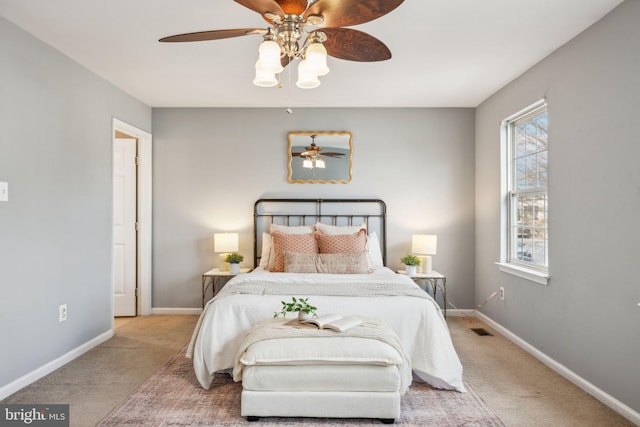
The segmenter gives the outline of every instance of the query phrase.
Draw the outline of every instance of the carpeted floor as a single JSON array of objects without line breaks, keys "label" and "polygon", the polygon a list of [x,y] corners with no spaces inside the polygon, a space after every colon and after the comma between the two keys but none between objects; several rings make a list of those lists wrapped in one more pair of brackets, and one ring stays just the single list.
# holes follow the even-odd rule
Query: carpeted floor
[{"label": "carpeted floor", "polygon": [[[460,317],[447,318],[454,344],[464,366],[464,380],[470,383],[489,408],[509,427],[583,427],[587,426],[632,427],[631,423],[550,369],[480,321],[470,316]],[[118,318],[115,322],[115,336],[111,339],[57,370],[3,400],[2,403],[49,404],[70,404],[70,427],[87,427],[96,425],[129,398],[142,385],[163,368],[189,340],[198,316],[172,315],[155,315],[132,318]],[[494,336],[478,336],[471,328],[487,328]],[[419,405],[415,412],[429,410],[429,405]],[[155,425],[168,425],[164,419]],[[146,426],[154,423],[142,423]],[[411,409],[403,411],[408,414]]]},{"label": "carpeted floor", "polygon": [[[241,384],[233,382],[229,375],[217,374],[210,390],[203,389],[198,383],[193,372],[192,361],[184,356],[184,348],[178,354],[99,424],[101,427],[150,425],[157,426],[169,425],[176,426],[236,426],[247,425],[247,421],[240,416],[240,395],[242,388]],[[405,426],[505,426],[485,404],[472,387],[467,382],[468,393],[463,393],[434,389],[423,383],[414,383],[410,390],[402,399],[401,419],[396,420],[396,425]],[[378,420],[358,419],[298,418],[261,418],[259,425],[297,425],[316,426],[381,425]]]}]

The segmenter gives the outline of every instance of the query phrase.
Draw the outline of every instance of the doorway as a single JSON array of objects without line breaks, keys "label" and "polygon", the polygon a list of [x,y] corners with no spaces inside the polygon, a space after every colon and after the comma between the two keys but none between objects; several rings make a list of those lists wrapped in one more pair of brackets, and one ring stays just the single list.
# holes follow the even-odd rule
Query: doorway
[{"label": "doorway", "polygon": [[[112,262],[112,315],[120,316],[148,315],[152,313],[151,302],[151,145],[152,139],[151,134],[114,118],[113,122],[112,147],[114,172],[113,177],[113,195],[124,198],[133,197],[133,201],[125,203],[114,200],[113,205],[112,223],[113,227]],[[123,158],[130,157],[133,150],[133,172],[129,171],[128,183],[117,168]],[[122,233],[119,228],[125,223],[123,215],[133,219],[127,227],[133,227],[133,238],[129,231]],[[124,239],[122,234],[129,234]],[[122,306],[127,307],[123,312]]]}]

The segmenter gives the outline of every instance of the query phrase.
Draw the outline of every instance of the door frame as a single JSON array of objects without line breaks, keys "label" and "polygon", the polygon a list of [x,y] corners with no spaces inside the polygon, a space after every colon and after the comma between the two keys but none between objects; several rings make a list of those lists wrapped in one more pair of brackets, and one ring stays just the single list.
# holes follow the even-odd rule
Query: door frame
[{"label": "door frame", "polygon": [[[116,118],[113,118],[112,127],[112,152],[116,131],[120,131],[137,139],[138,149],[137,194],[138,216],[137,220],[139,224],[137,236],[137,279],[139,291],[137,301],[137,315],[152,315],[152,295],[151,291],[152,263],[151,257],[152,249],[152,141],[151,134]],[[111,318],[114,314],[113,266],[111,276]],[[111,258],[113,261],[113,241],[111,247]]]}]

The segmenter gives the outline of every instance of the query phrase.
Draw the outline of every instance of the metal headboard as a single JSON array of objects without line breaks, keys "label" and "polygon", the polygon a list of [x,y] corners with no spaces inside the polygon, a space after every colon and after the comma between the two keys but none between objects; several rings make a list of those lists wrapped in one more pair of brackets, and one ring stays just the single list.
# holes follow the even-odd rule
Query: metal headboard
[{"label": "metal headboard", "polygon": [[261,257],[262,239],[262,232],[268,233],[270,224],[274,223],[288,226],[305,225],[311,225],[319,222],[327,224],[340,226],[357,225],[365,222],[367,226],[368,233],[376,232],[379,238],[383,260],[386,266],[386,205],[383,200],[375,199],[258,199],[254,205],[254,268],[258,266]]}]

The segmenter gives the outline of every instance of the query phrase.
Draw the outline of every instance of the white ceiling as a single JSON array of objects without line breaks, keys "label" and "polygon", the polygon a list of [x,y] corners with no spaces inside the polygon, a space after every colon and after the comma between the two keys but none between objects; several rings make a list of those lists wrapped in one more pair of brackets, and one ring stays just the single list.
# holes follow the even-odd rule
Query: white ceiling
[{"label": "white ceiling", "polygon": [[266,23],[258,14],[230,0],[121,0],[99,1],[75,0],[0,0],[0,14],[151,107],[436,107],[475,107],[493,93],[602,17],[623,0],[407,0],[390,14],[355,28],[375,36],[389,47],[393,56],[389,61],[373,63],[352,62],[329,58],[330,74],[321,78],[322,84],[316,89],[302,90],[295,87],[296,71],[292,73],[292,84],[288,84],[288,71],[283,72],[284,88],[259,88],[252,85],[254,66],[261,37],[250,36],[206,42],[163,44],[156,41],[162,37],[180,33],[229,28],[265,27]]}]

